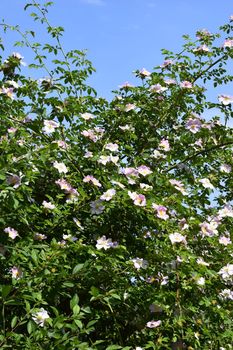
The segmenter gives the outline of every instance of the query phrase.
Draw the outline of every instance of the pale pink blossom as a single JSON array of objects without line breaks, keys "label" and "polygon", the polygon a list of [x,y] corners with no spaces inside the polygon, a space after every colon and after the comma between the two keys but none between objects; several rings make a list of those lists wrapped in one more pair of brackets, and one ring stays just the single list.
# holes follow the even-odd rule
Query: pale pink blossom
[{"label": "pale pink blossom", "polygon": [[232,244],[232,242],[230,238],[226,236],[221,236],[219,239],[219,243],[225,246],[230,245],[228,244]]},{"label": "pale pink blossom", "polygon": [[223,290],[219,293],[219,297],[224,300],[233,300],[233,291],[232,291],[229,289],[225,289]]},{"label": "pale pink blossom", "polygon": [[22,271],[19,267],[13,266],[10,270],[12,277],[13,278],[18,280],[19,279],[23,276],[23,272]]},{"label": "pale pink blossom", "polygon": [[158,205],[154,203],[152,204],[152,208],[156,210],[157,212],[157,217],[161,219],[166,220],[170,217],[169,216],[167,213],[167,208],[161,205]]},{"label": "pale pink blossom", "polygon": [[149,90],[152,92],[157,93],[161,93],[167,90],[168,89],[167,87],[163,87],[159,84],[154,84],[156,85],[151,85]]},{"label": "pale pink blossom", "polygon": [[167,60],[165,60],[162,65],[160,65],[161,68],[165,68],[170,66],[175,63],[170,59]]},{"label": "pale pink blossom", "polygon": [[15,95],[14,97],[14,89],[12,88],[7,88],[4,87],[0,88],[0,94],[6,95],[8,97],[12,99],[14,99]]},{"label": "pale pink blossom", "polygon": [[149,71],[144,68],[142,68],[139,72],[139,74],[142,78],[149,77],[151,74]]},{"label": "pale pink blossom", "polygon": [[130,167],[126,167],[128,168],[123,168],[122,171],[123,174],[128,177],[129,176],[138,177],[138,173],[137,169]]},{"label": "pale pink blossom", "polygon": [[98,187],[101,187],[102,186],[100,182],[95,177],[91,175],[88,175],[83,178],[83,182],[88,183],[90,182],[94,185]]},{"label": "pale pink blossom", "polygon": [[123,83],[123,84],[119,86],[119,88],[124,89],[126,89],[134,87],[133,85],[128,82],[127,82]]},{"label": "pale pink blossom", "polygon": [[44,126],[42,130],[47,133],[50,134],[54,132],[55,132],[56,128],[60,127],[58,126],[60,125],[56,122],[52,120],[44,120]]},{"label": "pale pink blossom", "polygon": [[87,113],[84,113],[80,114],[81,118],[82,118],[87,121],[95,118],[95,116],[93,114],[89,113],[85,112]]},{"label": "pale pink blossom", "polygon": [[135,104],[129,103],[127,104],[126,105],[124,109],[125,112],[128,112],[132,110],[135,110],[137,107]]},{"label": "pale pink blossom", "polygon": [[42,203],[43,207],[46,209],[52,210],[56,208],[55,205],[50,202],[48,202],[44,200]]},{"label": "pale pink blossom", "polygon": [[93,153],[89,151],[86,151],[84,155],[84,158],[92,158],[93,157]]},{"label": "pale pink blossom", "polygon": [[148,166],[142,165],[137,168],[138,173],[144,176],[150,175],[152,172]]},{"label": "pale pink blossom", "polygon": [[186,124],[186,129],[188,129],[190,131],[195,134],[196,133],[201,129],[202,125],[201,121],[199,120],[201,119],[195,118],[197,119],[189,118]]},{"label": "pale pink blossom", "polygon": [[233,264],[227,264],[227,265],[220,269],[220,271],[218,272],[221,276],[223,280],[228,281],[232,281],[233,279]]},{"label": "pale pink blossom", "polygon": [[151,157],[156,158],[164,158],[162,159],[166,158],[166,155],[161,153],[160,151],[156,150],[154,150],[152,155],[151,156]]},{"label": "pale pink blossom", "polygon": [[105,149],[107,149],[113,152],[117,152],[119,148],[119,146],[115,143],[109,143],[105,145]]},{"label": "pale pink blossom", "polygon": [[90,139],[91,141],[96,142],[97,142],[98,138],[96,134],[95,134],[93,130],[89,129],[90,130],[85,130],[81,132],[82,135]]},{"label": "pale pink blossom", "polygon": [[218,212],[219,217],[221,218],[228,217],[232,217],[233,219],[233,208],[229,205],[225,205],[222,210],[221,208]]},{"label": "pale pink blossom", "polygon": [[101,200],[110,201],[116,193],[115,189],[110,189],[108,190],[102,194],[100,198]]},{"label": "pale pink blossom", "polygon": [[180,87],[182,88],[191,89],[193,88],[193,84],[191,82],[187,81],[184,81],[180,83]]},{"label": "pale pink blossom", "polygon": [[148,191],[153,189],[153,187],[149,185],[144,183],[140,183],[140,188],[144,190],[144,191]]},{"label": "pale pink blossom", "polygon": [[206,44],[204,44],[200,46],[193,50],[193,52],[209,52],[210,50]]},{"label": "pale pink blossom", "polygon": [[232,103],[233,103],[233,96],[227,95],[221,94],[223,95],[219,95],[218,98],[219,102],[223,104],[224,105],[228,105]]},{"label": "pale pink blossom", "polygon": [[147,322],[146,327],[151,328],[156,328],[160,326],[161,324],[161,320],[156,320],[158,321],[151,321]]},{"label": "pale pink blossom", "polygon": [[174,233],[169,235],[169,239],[170,239],[172,244],[179,243],[186,243],[186,237],[177,232]]},{"label": "pale pink blossom", "polygon": [[18,235],[19,237],[18,231],[13,228],[9,227],[8,227],[4,229],[4,232],[9,234],[8,235],[11,239],[15,239]]},{"label": "pale pink blossom", "polygon": [[218,222],[213,220],[209,222],[204,222],[199,225],[201,229],[202,238],[203,237],[212,237],[218,234],[218,229],[217,231],[218,226]]},{"label": "pale pink blossom", "polygon": [[56,184],[60,186],[61,190],[65,190],[66,193],[68,193],[72,190],[72,186],[64,179],[60,179],[54,182],[56,183]]},{"label": "pale pink blossom", "polygon": [[165,84],[170,85],[176,85],[176,80],[172,79],[165,79],[164,82]]},{"label": "pale pink blossom", "polygon": [[173,179],[169,180],[169,182],[179,191],[184,195],[187,195],[188,193],[185,189],[183,183],[180,181]]},{"label": "pale pink blossom", "polygon": [[231,173],[232,169],[232,167],[228,164],[222,164],[220,167],[220,171],[226,173]]},{"label": "pale pink blossom", "polygon": [[166,139],[162,139],[160,142],[158,147],[160,148],[158,149],[161,149],[166,152],[168,152],[170,149],[169,141]]},{"label": "pale pink blossom", "polygon": [[233,47],[233,40],[231,39],[226,39],[223,44],[224,49],[225,48],[229,48]]},{"label": "pale pink blossom", "polygon": [[43,234],[37,233],[34,234],[34,239],[38,241],[41,241],[47,239],[47,236]]},{"label": "pale pink blossom", "polygon": [[13,134],[19,129],[17,128],[12,127],[7,130],[9,132],[7,133]]},{"label": "pale pink blossom", "polygon": [[136,192],[132,192],[128,191],[128,194],[133,201],[134,201],[134,205],[139,206],[146,206],[146,200],[145,196],[141,194],[137,194]]}]

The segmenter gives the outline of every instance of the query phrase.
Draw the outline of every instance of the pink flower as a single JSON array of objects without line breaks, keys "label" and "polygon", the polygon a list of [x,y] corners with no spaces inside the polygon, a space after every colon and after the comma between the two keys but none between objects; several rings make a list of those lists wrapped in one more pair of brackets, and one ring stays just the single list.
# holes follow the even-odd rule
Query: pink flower
[{"label": "pink flower", "polygon": [[163,219],[163,220],[167,220],[169,217],[169,215],[167,213],[167,208],[161,205],[158,205],[154,203],[152,204],[152,208],[156,210],[157,212],[157,217]]},{"label": "pink flower", "polygon": [[225,205],[223,209],[219,210],[218,214],[220,218],[228,217],[232,217],[233,219],[233,208],[229,205]]},{"label": "pink flower", "polygon": [[208,178],[202,178],[204,179],[199,179],[199,181],[203,186],[205,188],[214,189],[214,187],[211,183]]},{"label": "pink flower", "polygon": [[144,176],[146,176],[152,173],[152,172],[149,167],[145,166],[146,165],[142,165],[137,168],[138,173]]},{"label": "pink flower", "polygon": [[185,236],[181,235],[182,234],[175,232],[177,233],[171,234],[169,235],[169,239],[170,239],[172,244],[179,243],[186,243],[186,239]]},{"label": "pink flower", "polygon": [[201,128],[202,127],[202,123],[201,123],[200,119],[196,118],[197,119],[189,118],[186,124],[186,129],[190,130],[193,134],[197,133]]},{"label": "pink flower", "polygon": [[220,167],[220,171],[226,173],[230,173],[232,171],[232,167],[230,165],[226,164],[222,164]]},{"label": "pink flower", "polygon": [[0,94],[6,95],[8,97],[12,99],[14,99],[14,89],[12,88],[7,88],[4,87],[0,88]]},{"label": "pink flower", "polygon": [[163,87],[159,84],[155,84],[157,85],[151,85],[150,89],[148,89],[152,92],[159,93],[161,93],[167,90],[169,88]]},{"label": "pink flower", "polygon": [[219,243],[224,245],[225,246],[230,245],[228,244],[232,244],[232,242],[230,238],[226,236],[221,236],[219,239]]},{"label": "pink flower", "polygon": [[10,270],[12,277],[12,278],[17,279],[17,280],[21,278],[23,274],[21,269],[15,266],[13,266]]},{"label": "pink flower", "polygon": [[170,149],[169,141],[166,139],[162,139],[160,143],[159,144],[159,149],[161,149],[165,151],[166,152],[168,152]]},{"label": "pink flower", "polygon": [[59,127],[59,124],[56,122],[52,120],[44,120],[44,126],[42,130],[47,133],[50,134],[56,131],[54,130]]},{"label": "pink flower", "polygon": [[126,105],[124,109],[125,112],[130,112],[128,111],[135,110],[137,108],[135,104],[129,103],[127,104]]},{"label": "pink flower", "polygon": [[231,39],[226,39],[223,44],[224,49],[225,48],[229,48],[233,47],[233,40]]},{"label": "pink flower", "polygon": [[138,173],[137,169],[130,167],[126,168],[123,168],[122,171],[123,174],[128,177],[129,176],[138,177]]},{"label": "pink flower", "polygon": [[9,227],[8,227],[4,229],[4,232],[9,234],[8,235],[11,239],[15,239],[18,235],[19,237],[18,231],[13,228]]},{"label": "pink flower", "polygon": [[94,185],[98,187],[101,187],[102,186],[100,182],[95,178],[91,175],[88,175],[83,178],[83,182],[87,183],[92,182],[93,184]]},{"label": "pink flower", "polygon": [[53,164],[54,168],[55,168],[57,169],[59,173],[67,173],[68,171],[68,170],[64,163],[55,161]]},{"label": "pink flower", "polygon": [[205,44],[202,45],[192,51],[196,52],[209,52],[210,51],[207,45]]},{"label": "pink flower", "polygon": [[54,182],[58,185],[59,185],[62,190],[65,190],[66,193],[68,193],[72,190],[72,186],[64,179],[60,179]]},{"label": "pink flower", "polygon": [[180,87],[188,89],[192,89],[193,87],[192,83],[188,81],[184,81],[180,83]]},{"label": "pink flower", "polygon": [[89,113],[84,113],[80,114],[81,117],[82,118],[87,121],[88,120],[94,119],[95,116],[93,114]]},{"label": "pink flower", "polygon": [[162,65],[160,65],[161,68],[165,68],[170,66],[175,63],[173,61],[169,59],[170,60],[165,60]]},{"label": "pink flower", "polygon": [[104,193],[102,194],[100,198],[101,200],[110,201],[116,193],[115,189],[110,189],[108,190]]},{"label": "pink flower", "polygon": [[146,200],[145,196],[141,194],[137,194],[136,192],[132,192],[128,191],[128,194],[133,201],[134,201],[134,205],[139,206],[146,206]]},{"label": "pink flower", "polygon": [[147,77],[151,75],[151,73],[144,68],[143,68],[139,71],[139,75],[143,78]]},{"label": "pink flower", "polygon": [[109,143],[105,145],[105,149],[107,149],[113,152],[117,152],[119,148],[119,146],[115,143]]},{"label": "pink flower", "polygon": [[176,179],[172,179],[168,181],[179,191],[184,195],[186,195],[189,193],[185,190],[184,186],[181,181],[175,180]]},{"label": "pink flower", "polygon": [[146,327],[151,328],[156,328],[160,326],[161,324],[161,320],[157,320],[159,321],[151,321],[147,322]]},{"label": "pink flower", "polygon": [[227,95],[219,95],[218,98],[219,102],[223,104],[224,105],[228,105],[232,103],[233,103],[233,96]]},{"label": "pink flower", "polygon": [[176,80],[172,79],[168,79],[164,80],[164,83],[168,85],[175,85],[176,84]]},{"label": "pink flower", "polygon": [[126,89],[134,87],[133,85],[128,82],[126,82],[119,86],[121,89]]},{"label": "pink flower", "polygon": [[204,222],[199,225],[201,228],[202,237],[212,237],[218,234],[218,229],[217,231],[218,223],[218,222],[213,220],[209,222]]}]

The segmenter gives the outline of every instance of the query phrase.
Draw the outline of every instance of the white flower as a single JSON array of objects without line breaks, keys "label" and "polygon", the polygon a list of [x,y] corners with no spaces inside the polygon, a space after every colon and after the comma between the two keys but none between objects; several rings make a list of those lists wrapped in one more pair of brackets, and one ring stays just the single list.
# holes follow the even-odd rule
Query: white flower
[{"label": "white flower", "polygon": [[95,116],[93,114],[89,113],[83,113],[79,115],[85,120],[95,119],[94,118]]},{"label": "white flower", "polygon": [[205,188],[214,189],[214,186],[213,186],[208,178],[202,178],[204,179],[199,179],[199,181],[203,186]]},{"label": "white flower", "polygon": [[128,103],[128,105],[127,103],[124,109],[125,112],[130,112],[128,111],[135,110],[137,108],[135,104]]},{"label": "white flower", "polygon": [[220,171],[222,172],[229,173],[232,171],[232,167],[230,165],[226,164],[222,164],[220,167]]},{"label": "white flower", "polygon": [[145,166],[146,165],[142,165],[137,168],[138,173],[144,176],[146,176],[152,173],[152,172],[149,167]]},{"label": "white flower", "polygon": [[44,327],[44,325],[47,319],[49,319],[49,316],[47,311],[43,308],[42,308],[37,312],[32,314],[32,318],[36,324],[37,323],[40,327]]},{"label": "white flower", "polygon": [[14,265],[12,269],[11,267],[10,273],[11,271],[12,278],[16,279],[20,279],[21,278],[23,274],[21,269],[15,266]]},{"label": "white flower", "polygon": [[228,105],[232,103],[233,103],[233,96],[225,95],[219,95],[218,98],[219,102],[223,104],[224,105]]},{"label": "white flower", "polygon": [[59,124],[56,122],[52,120],[44,120],[44,124],[43,131],[49,134],[55,132],[55,129],[59,127]]},{"label": "white flower", "polygon": [[103,236],[97,240],[96,247],[98,250],[102,249],[106,250],[112,247],[114,247],[114,242],[113,244],[112,239],[106,239],[106,236]]},{"label": "white flower", "polygon": [[167,87],[163,87],[159,84],[154,84],[156,85],[151,85],[150,89],[148,89],[152,92],[159,93],[161,93],[165,91],[169,89]]},{"label": "white flower", "polygon": [[51,209],[51,210],[55,209],[55,205],[50,202],[48,202],[44,200],[42,203],[43,207],[46,209]]},{"label": "white flower", "polygon": [[233,300],[233,291],[232,291],[229,289],[225,289],[223,290],[219,293],[219,297],[222,299],[226,300],[228,299]]},{"label": "white flower", "polygon": [[19,237],[18,231],[13,228],[9,227],[8,227],[4,229],[4,232],[7,233],[8,233],[8,234],[11,239],[15,239],[18,235]]},{"label": "white flower", "polygon": [[115,143],[109,143],[105,145],[105,149],[107,149],[113,152],[119,151],[118,150],[119,146]]},{"label": "white flower", "polygon": [[201,277],[196,280],[197,285],[201,286],[205,285],[205,278]]},{"label": "white flower", "polygon": [[68,169],[64,163],[60,162],[60,163],[56,161],[53,163],[54,168],[55,168],[57,169],[59,173],[67,173],[68,171]]},{"label": "white flower", "polygon": [[144,269],[148,267],[148,261],[141,258],[136,258],[131,260],[133,263],[135,268],[138,269],[142,268]]},{"label": "white flower", "polygon": [[104,193],[103,194],[100,198],[101,200],[110,201],[116,193],[115,189],[110,189],[108,190]]},{"label": "white flower", "polygon": [[205,262],[203,259],[204,258],[198,258],[196,262],[197,262],[197,264],[205,266],[209,266],[210,264]]},{"label": "white flower", "polygon": [[161,320],[157,320],[159,321],[151,321],[147,322],[146,327],[151,328],[155,328],[161,325]]},{"label": "white flower", "polygon": [[227,265],[220,269],[220,271],[218,273],[221,275],[222,279],[228,281],[228,280],[232,280],[233,278],[233,264],[227,264]]},{"label": "white flower", "polygon": [[218,214],[220,218],[227,217],[232,217],[233,219],[233,208],[229,205],[225,205],[223,209],[219,210]]},{"label": "white flower", "polygon": [[175,232],[177,233],[171,234],[169,235],[169,239],[170,239],[172,244],[179,243],[186,243],[186,239],[185,236],[181,235],[182,234]]},{"label": "white flower", "polygon": [[230,238],[226,236],[221,236],[219,239],[219,243],[224,245],[225,246],[226,246],[232,243]]}]

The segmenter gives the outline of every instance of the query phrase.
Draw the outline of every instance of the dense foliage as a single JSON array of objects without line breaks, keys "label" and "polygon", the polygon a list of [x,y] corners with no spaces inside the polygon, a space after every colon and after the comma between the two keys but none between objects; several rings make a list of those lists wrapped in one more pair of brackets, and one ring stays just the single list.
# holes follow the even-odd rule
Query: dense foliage
[{"label": "dense foliage", "polygon": [[[63,28],[50,26],[46,13],[51,3],[41,5],[34,2],[25,6],[35,20],[45,26],[54,43],[42,44],[35,41],[36,35],[33,31],[22,32],[20,28],[3,24],[4,31],[13,30],[22,37],[15,45],[29,47],[35,54],[34,62],[22,70],[23,58],[17,51],[6,57],[2,40],[0,96],[1,121],[0,132],[0,216],[1,322],[0,349],[78,349],[82,350],[147,349],[196,349],[201,350],[232,349],[233,328],[233,297],[232,190],[233,186],[232,123],[231,97],[227,85],[233,78],[227,71],[227,62],[233,55],[232,20],[220,28],[220,34],[213,34],[205,30],[198,31],[195,40],[185,36],[186,42],[178,55],[163,49],[165,61],[150,73],[145,69],[137,70],[138,86],[123,83],[110,102],[98,97],[94,89],[87,85],[87,78],[95,71],[83,51],[75,50],[65,53],[61,44]],[[216,96],[213,87],[221,86],[222,94]],[[208,99],[207,88],[212,90],[213,100]],[[52,58],[52,69],[46,64]],[[40,73],[42,79],[32,78]]]}]

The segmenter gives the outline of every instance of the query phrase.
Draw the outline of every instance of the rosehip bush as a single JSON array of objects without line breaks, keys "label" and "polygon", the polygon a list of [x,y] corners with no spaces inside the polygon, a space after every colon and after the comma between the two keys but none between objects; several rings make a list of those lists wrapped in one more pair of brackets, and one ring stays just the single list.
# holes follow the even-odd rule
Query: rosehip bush
[{"label": "rosehip bush", "polygon": [[[198,31],[195,39],[185,36],[185,43],[181,52],[177,54],[163,49],[164,61],[151,72],[144,69],[134,71],[139,84],[122,83],[111,102],[98,96],[95,90],[87,84],[87,79],[95,70],[83,51],[75,50],[65,53],[61,43],[63,27],[51,27],[47,14],[50,3],[40,4],[34,1],[25,6],[35,20],[45,26],[50,37],[49,44],[41,44],[35,41],[36,34],[32,31],[23,32],[19,27],[2,23],[3,31],[14,30],[20,37],[15,46],[23,46],[18,54],[15,49],[7,58],[2,39],[0,63],[1,76],[0,89],[1,122],[0,133],[0,219],[1,241],[0,251],[1,285],[1,322],[0,349],[74,349],[85,350],[196,349],[201,350],[232,349],[233,327],[232,319],[233,281],[233,258],[232,229],[233,219],[232,196],[233,181],[232,172],[233,162],[232,107],[233,97],[229,92],[233,76],[228,73],[228,61],[233,58],[232,18],[216,35],[205,30]],[[23,48],[31,49],[35,56],[33,62],[24,68]]]}]

